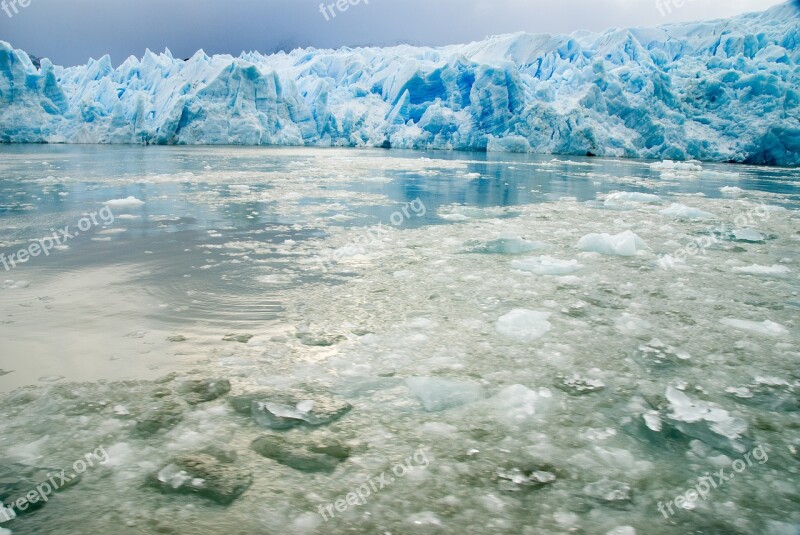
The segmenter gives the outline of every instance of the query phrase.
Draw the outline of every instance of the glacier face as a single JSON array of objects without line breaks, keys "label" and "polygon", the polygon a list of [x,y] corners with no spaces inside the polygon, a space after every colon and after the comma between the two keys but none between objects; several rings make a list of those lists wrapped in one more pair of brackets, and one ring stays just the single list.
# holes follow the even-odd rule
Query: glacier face
[{"label": "glacier face", "polygon": [[45,59],[37,69],[26,53],[0,41],[0,142],[297,145],[457,149],[743,162],[800,166],[800,14],[789,2],[764,12],[718,21],[556,36],[521,33],[494,37],[466,45],[431,48],[408,46],[329,50],[303,49],[266,56],[258,53],[210,57],[201,51],[186,61],[147,51],[142,59],[131,57],[115,69],[108,56],[79,67],[62,68]]}]

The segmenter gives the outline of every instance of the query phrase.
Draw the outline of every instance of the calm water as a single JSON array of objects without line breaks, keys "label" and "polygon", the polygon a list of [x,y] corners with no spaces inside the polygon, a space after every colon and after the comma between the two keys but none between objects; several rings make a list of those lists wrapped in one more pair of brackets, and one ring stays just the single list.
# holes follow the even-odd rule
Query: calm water
[{"label": "calm water", "polygon": [[[797,533],[798,515],[798,307],[800,170],[710,164],[674,170],[648,162],[500,154],[353,150],[169,147],[0,146],[0,248],[9,269],[0,268],[0,467],[18,478],[22,465],[62,468],[102,445],[109,461],[88,471],[77,485],[56,495],[42,508],[3,525],[16,533],[64,532],[177,533],[634,533]],[[165,491],[153,482],[174,457],[211,448],[237,454],[225,467],[251,473],[253,483],[230,506],[187,493]],[[291,390],[338,398],[354,408],[330,425],[275,431],[235,411],[226,396]],[[336,439],[351,449],[332,473],[287,466],[257,454],[251,442],[264,434],[295,444]],[[318,511],[420,450],[427,452],[421,465],[327,521]],[[695,486],[702,475],[725,468],[755,451],[766,455],[707,496],[664,515],[659,507]],[[231,392],[201,404],[187,403],[185,380],[208,378],[231,381]],[[635,232],[637,254],[622,245],[587,246],[584,236]],[[137,423],[166,406],[176,415],[154,434],[137,434]],[[62,244],[21,263],[17,252],[56,232]]]}]

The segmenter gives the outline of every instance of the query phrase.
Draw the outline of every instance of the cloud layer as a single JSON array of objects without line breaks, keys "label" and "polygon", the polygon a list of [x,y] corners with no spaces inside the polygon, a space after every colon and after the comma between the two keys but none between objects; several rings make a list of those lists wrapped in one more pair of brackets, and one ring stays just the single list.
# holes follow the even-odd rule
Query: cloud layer
[{"label": "cloud layer", "polygon": [[[402,42],[430,45],[439,45],[473,41],[489,35],[521,31],[563,33],[580,29],[601,30],[611,27],[644,26],[676,21],[726,17],[740,12],[764,10],[782,0],[560,0],[556,2],[541,0],[361,0],[343,12],[334,7],[322,15],[319,0],[150,0],[30,0],[31,4],[10,17],[0,10],[0,38],[37,55],[51,58],[55,63],[69,65],[84,63],[90,57],[96,58],[108,53],[116,65],[130,55],[140,56],[145,49],[160,51],[168,46],[175,56],[187,57],[202,47],[206,52],[237,54],[243,50],[272,51],[300,46],[329,47],[396,44]],[[337,0],[325,0],[330,5]]]}]

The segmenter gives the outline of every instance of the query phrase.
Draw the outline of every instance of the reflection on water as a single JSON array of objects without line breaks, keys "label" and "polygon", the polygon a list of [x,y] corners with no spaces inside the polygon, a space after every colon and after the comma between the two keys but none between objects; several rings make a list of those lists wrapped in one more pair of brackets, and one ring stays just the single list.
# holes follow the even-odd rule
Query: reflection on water
[{"label": "reflection on water", "polygon": [[[75,238],[66,248],[32,259],[6,275],[7,279],[64,289],[82,272],[119,268],[106,287],[99,284],[80,290],[107,302],[114,295],[142,294],[142,308],[121,317],[114,302],[104,313],[119,322],[147,323],[148,329],[255,329],[281,320],[281,288],[347,280],[348,273],[330,273],[328,269],[309,269],[309,263],[326,267],[341,251],[316,251],[322,263],[286,245],[323,238],[334,228],[365,227],[379,230],[399,223],[405,229],[458,222],[464,213],[445,215],[456,205],[474,211],[487,210],[485,217],[516,217],[514,211],[496,209],[570,198],[591,203],[600,194],[622,189],[668,195],[726,196],[720,188],[782,195],[775,202],[793,207],[798,199],[797,171],[724,165],[704,165],[702,172],[662,172],[645,162],[507,154],[387,151],[377,150],[76,146],[3,146],[0,164],[0,250],[9,255],[31,242],[77,221],[110,200],[133,197],[144,202],[141,206],[115,207],[115,223]],[[3,334],[25,337],[19,310],[31,306],[5,294]],[[425,210],[394,219],[399,207],[418,202]],[[22,358],[29,349],[22,343],[5,347],[8,358]],[[88,310],[67,308],[71,317],[81,318]],[[91,333],[97,344],[107,344],[101,331]],[[30,317],[31,329],[41,329],[38,316]],[[52,295],[38,295],[39,304],[53,299]]]}]

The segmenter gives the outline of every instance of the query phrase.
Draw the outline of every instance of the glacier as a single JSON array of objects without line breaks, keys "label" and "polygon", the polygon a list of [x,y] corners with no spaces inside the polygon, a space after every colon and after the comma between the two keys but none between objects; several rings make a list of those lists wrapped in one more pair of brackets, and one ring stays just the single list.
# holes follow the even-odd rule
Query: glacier
[{"label": "glacier", "polygon": [[0,40],[0,143],[218,144],[368,147],[491,151],[727,162],[791,166],[800,165],[800,17],[792,2],[764,11],[723,20],[559,35],[511,34],[491,37],[479,42],[434,48],[409,46],[350,48],[334,50],[301,49],[269,55],[254,52],[209,56],[202,51],[185,60],[147,50],[141,59],[130,57],[115,68],[108,56],[74,67],[60,67],[43,58],[35,66],[28,54]]}]

